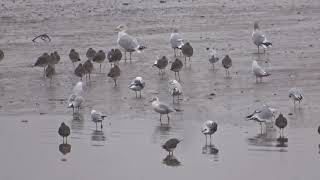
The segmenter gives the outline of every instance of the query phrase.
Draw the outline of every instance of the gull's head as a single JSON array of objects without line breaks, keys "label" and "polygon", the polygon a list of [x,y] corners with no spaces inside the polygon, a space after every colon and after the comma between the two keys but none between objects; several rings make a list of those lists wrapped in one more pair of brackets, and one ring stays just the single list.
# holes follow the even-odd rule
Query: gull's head
[{"label": "gull's head", "polygon": [[254,24],[254,30],[259,29],[259,26],[258,21],[255,21]]},{"label": "gull's head", "polygon": [[116,32],[120,32],[125,31],[127,30],[127,26],[123,24],[121,24],[117,26],[115,30]]},{"label": "gull's head", "polygon": [[177,84],[179,82],[177,80],[173,79],[174,80],[169,80],[168,83],[172,85]]},{"label": "gull's head", "polygon": [[152,97],[150,101],[151,102],[159,101],[158,97],[154,96],[156,97]]},{"label": "gull's head", "polygon": [[96,113],[96,110],[92,109],[91,111],[91,115]]}]

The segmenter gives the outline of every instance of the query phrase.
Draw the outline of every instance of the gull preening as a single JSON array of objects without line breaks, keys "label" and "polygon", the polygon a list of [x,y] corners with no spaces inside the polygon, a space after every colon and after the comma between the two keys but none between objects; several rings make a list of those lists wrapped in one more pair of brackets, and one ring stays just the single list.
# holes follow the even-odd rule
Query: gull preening
[{"label": "gull preening", "polygon": [[75,66],[74,63],[82,60],[80,58],[78,51],[77,53],[74,49],[71,49],[69,53],[69,58],[71,61],[73,65],[74,66]]},{"label": "gull preening", "polygon": [[137,92],[139,92],[140,94],[139,98],[140,97],[141,98],[141,92],[144,87],[145,87],[145,83],[142,77],[136,77],[136,79],[135,77],[129,86],[129,89],[133,90],[134,92],[135,90],[136,98],[138,97]]},{"label": "gull preening", "polygon": [[99,123],[101,123],[101,128],[102,130],[103,126],[102,122],[106,116],[107,115],[105,115],[100,112],[95,110],[91,110],[91,119],[94,123],[95,121],[96,127],[97,130],[97,123],[101,122]]},{"label": "gull preening", "polygon": [[116,29],[117,32],[118,30],[118,37],[117,42],[120,47],[124,49],[125,59],[125,63],[127,59],[126,54],[126,52],[129,52],[130,56],[129,60],[130,60],[131,63],[132,57],[131,59],[132,52],[140,52],[145,49],[146,49],[146,47],[142,45],[138,42],[136,38],[131,36],[126,33],[127,27],[126,25],[119,25]]},{"label": "gull preening", "polygon": [[213,72],[215,68],[215,63],[219,61],[219,58],[215,49],[213,48],[207,48],[207,49],[209,52],[209,60],[210,64],[212,64],[213,68]]},{"label": "gull preening", "polygon": [[257,46],[258,50],[258,54],[260,50],[259,47],[260,49],[260,46],[264,48],[264,53],[265,51],[265,49],[269,47],[272,47],[272,43],[271,42],[267,40],[266,36],[260,29],[258,22],[256,22],[258,21],[254,22],[254,28],[252,34],[252,39],[253,43]]},{"label": "gull preening", "polygon": [[193,48],[189,42],[188,42],[186,43],[181,47],[181,51],[185,58],[185,65],[187,62],[187,56],[189,60],[189,62],[190,64],[191,56],[193,56]]},{"label": "gull preening", "polygon": [[80,77],[81,81],[83,79],[81,78],[85,75],[85,71],[83,66],[82,63],[79,63],[79,64],[74,71],[74,74],[79,77]]},{"label": "gull preening", "polygon": [[290,89],[289,92],[289,98],[293,100],[294,106],[294,108],[297,100],[299,104],[299,108],[300,108],[300,104],[303,99],[303,97],[302,93],[303,93],[301,88],[294,87]]},{"label": "gull preening", "polygon": [[258,64],[256,60],[254,60],[252,64],[252,71],[254,74],[256,78],[256,83],[258,83],[258,78],[260,78],[260,82],[262,82],[262,78],[265,77],[270,76],[271,74],[265,71],[267,70],[264,69],[260,66]]},{"label": "gull preening", "polygon": [[[58,131],[59,135],[63,137],[63,145],[64,143],[67,144],[67,138],[70,134],[70,127],[68,127],[63,121],[60,126]],[[64,140],[65,138],[65,142]]]},{"label": "gull preening", "polygon": [[217,131],[217,127],[218,127],[217,123],[210,120],[209,120],[205,122],[204,122],[202,126],[201,131],[205,136],[206,140],[206,145],[207,143],[207,138],[208,134],[210,138],[210,145],[211,143],[211,138],[212,134],[213,134]]},{"label": "gull preening", "polygon": [[169,156],[170,154],[173,155],[173,152],[177,146],[182,140],[180,140],[176,138],[172,138],[170,139],[163,144],[162,147],[164,149],[168,152],[169,152]]},{"label": "gull preening", "polygon": [[94,56],[96,55],[96,51],[92,48],[91,47],[87,50],[86,55],[86,56],[89,60],[93,60]]},{"label": "gull preening", "polygon": [[101,66],[105,59],[106,59],[106,55],[104,51],[103,50],[99,50],[95,55],[96,56],[94,56],[92,61],[97,63],[100,64],[100,68],[99,72],[101,72]]},{"label": "gull preening", "polygon": [[175,102],[174,97],[177,96],[178,96],[177,102],[179,103],[179,96],[183,94],[181,93],[183,93],[181,84],[176,80],[169,80],[168,83],[169,88],[169,92],[172,97],[173,101],[174,104]]},{"label": "gull preening", "polygon": [[183,43],[184,45],[182,36],[178,31],[178,29],[173,29],[175,30],[171,33],[170,38],[170,42],[172,49],[173,47],[174,53],[175,58],[176,56],[176,49],[181,49],[181,48],[183,45]]},{"label": "gull preening", "polygon": [[174,109],[167,104],[159,101],[158,97],[154,97],[151,99],[153,110],[154,108],[154,111],[160,114],[160,122],[162,125],[162,115],[167,115],[168,125],[170,121],[169,113],[174,112],[175,112],[175,109]]},{"label": "gull preening", "polygon": [[171,69],[169,69],[175,73],[175,79],[177,79],[177,74],[180,82],[180,76],[179,72],[180,72],[183,66],[183,64],[181,60],[177,58],[176,58],[174,62],[172,62],[171,67]]},{"label": "gull preening", "polygon": [[275,114],[277,113],[277,110],[266,105],[263,105],[263,107],[256,110],[250,115],[246,116],[247,120],[251,120],[255,121],[259,123],[261,128],[261,135],[262,133],[262,123],[273,123],[273,119],[275,118]]},{"label": "gull preening", "polygon": [[120,50],[116,48],[117,49],[112,49],[107,53],[107,57],[111,66],[114,64],[120,65],[119,64],[119,62],[122,58],[122,54]]},{"label": "gull preening", "polygon": [[157,59],[152,66],[153,67],[157,67],[159,70],[159,75],[160,73],[163,78],[163,74],[165,73],[165,68],[167,67],[168,63],[169,62],[167,57],[165,56],[160,57],[162,58],[157,57]]},{"label": "gull preening", "polygon": [[226,55],[222,60],[222,64],[225,69],[226,72],[226,76],[227,78],[231,76],[230,75],[229,69],[232,65],[232,61],[230,57],[228,56],[230,55]]},{"label": "gull preening", "polygon": [[119,67],[116,65],[114,65],[110,70],[108,74],[107,75],[107,76],[112,78],[114,81],[115,88],[117,85],[117,80],[120,75],[120,71],[121,72]]},{"label": "gull preening", "polygon": [[280,138],[283,138],[284,136],[283,129],[284,131],[284,129],[287,125],[287,119],[280,113],[278,117],[277,117],[275,121],[275,125],[280,129]]}]

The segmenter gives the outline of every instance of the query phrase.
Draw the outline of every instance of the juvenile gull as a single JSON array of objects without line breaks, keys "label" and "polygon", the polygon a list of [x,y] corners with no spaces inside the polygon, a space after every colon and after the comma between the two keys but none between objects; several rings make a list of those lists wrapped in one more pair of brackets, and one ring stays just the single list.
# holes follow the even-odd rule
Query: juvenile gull
[{"label": "juvenile gull", "polygon": [[273,118],[274,118],[276,113],[276,109],[274,109],[266,105],[263,106],[263,107],[256,110],[250,115],[246,116],[247,120],[251,120],[255,121],[259,123],[261,128],[261,135],[262,133],[262,123],[272,123]]},{"label": "juvenile gull", "polygon": [[254,60],[252,64],[252,71],[254,74],[256,78],[256,83],[258,83],[258,78],[260,78],[260,82],[262,82],[262,78],[268,76],[272,75],[271,74],[267,72],[260,66],[258,64],[256,60]]},{"label": "juvenile gull", "polygon": [[189,62],[190,64],[191,56],[193,56],[193,48],[190,44],[189,42],[185,43],[181,48],[182,54],[184,55],[185,59],[185,65],[187,62],[187,57],[189,58]]},{"label": "juvenile gull", "polygon": [[137,94],[138,90],[140,93],[140,99],[141,97],[141,90],[145,87],[145,83],[143,79],[141,78],[143,77],[137,77],[134,79],[133,80],[129,86],[129,89],[133,90],[134,92],[135,90],[136,98],[138,97]]},{"label": "juvenile gull", "polygon": [[92,63],[90,59],[87,59],[89,60],[85,61],[84,65],[83,63],[84,72],[86,76],[86,81],[87,79],[88,77],[90,81],[91,79],[91,74],[93,70],[93,68],[94,68]]},{"label": "juvenile gull", "polygon": [[183,65],[182,61],[180,59],[176,58],[174,62],[172,62],[171,67],[171,69],[169,69],[175,73],[175,79],[177,79],[177,75],[178,73],[179,82],[180,80],[180,76],[179,71],[182,69]]},{"label": "juvenile gull", "polygon": [[218,127],[217,123],[209,120],[205,122],[204,122],[202,126],[201,131],[205,136],[206,140],[206,145],[207,143],[207,135],[209,135],[210,139],[210,145],[211,143],[211,135],[215,133],[217,130],[217,125]]},{"label": "juvenile gull", "polygon": [[214,64],[219,61],[219,60],[216,50],[213,48],[207,48],[207,49],[209,52],[209,61],[212,65],[213,67],[213,71],[215,69],[215,65]]},{"label": "juvenile gull", "polygon": [[114,65],[110,70],[108,74],[107,75],[107,76],[112,78],[114,80],[115,86],[116,88],[117,84],[117,79],[120,75],[120,71],[121,72],[119,67],[116,65]]},{"label": "juvenile gull", "polygon": [[159,101],[158,97],[154,97],[151,99],[153,110],[154,108],[154,111],[160,114],[160,123],[162,124],[161,118],[163,114],[166,114],[167,115],[168,125],[170,121],[169,113],[174,112],[175,112],[175,110],[167,104]]},{"label": "juvenile gull", "polygon": [[80,58],[79,53],[74,50],[75,49],[71,49],[69,55],[69,57],[71,61],[73,64],[73,66],[75,66],[74,63],[80,61],[81,61]]},{"label": "juvenile gull", "polygon": [[278,117],[277,117],[275,121],[275,125],[280,129],[280,138],[282,137],[283,139],[284,135],[283,131],[284,129],[287,125],[287,119],[280,113]]},{"label": "juvenile gull", "polygon": [[168,58],[165,56],[160,57],[162,58],[157,57],[157,59],[152,66],[153,67],[157,67],[159,70],[159,74],[161,74],[163,78],[163,74],[165,73],[165,69],[168,64]]},{"label": "juvenile gull", "polygon": [[101,65],[104,61],[106,59],[106,55],[104,51],[100,50],[95,54],[95,56],[93,58],[93,62],[99,63],[100,65],[100,71],[98,72],[101,72]]},{"label": "juvenile gull", "polygon": [[79,64],[74,71],[74,74],[79,77],[80,77],[81,81],[83,79],[81,78],[85,75],[85,71],[83,66],[82,63],[79,63]]},{"label": "juvenile gull", "polygon": [[169,92],[172,97],[173,101],[173,103],[175,103],[174,98],[176,96],[178,96],[178,98],[177,102],[179,103],[179,96],[182,95],[183,92],[181,84],[176,80],[169,80],[168,83],[169,88]]},{"label": "juvenile gull", "polygon": [[222,60],[222,64],[226,71],[226,77],[230,77],[230,74],[229,69],[232,65],[232,61],[230,57],[228,56],[230,55],[226,55]]},{"label": "juvenile gull", "polygon": [[96,51],[92,48],[91,47],[87,50],[86,55],[86,56],[89,60],[93,60],[94,56],[96,55]]},{"label": "juvenile gull", "polygon": [[[58,131],[59,135],[63,137],[63,143],[67,144],[67,138],[70,134],[70,129],[63,121],[60,126]],[[66,139],[65,143],[64,140],[64,139]]]},{"label": "juvenile gull", "polygon": [[170,154],[173,155],[174,148],[175,149],[177,146],[182,140],[180,140],[176,138],[172,138],[170,139],[163,144],[162,147],[164,149],[168,152],[169,152],[169,156]]},{"label": "juvenile gull", "polygon": [[106,116],[107,115],[105,115],[100,112],[95,110],[91,110],[91,118],[94,123],[95,121],[96,127],[97,130],[97,123],[100,122],[101,124],[101,130],[103,127],[102,122]]},{"label": "juvenile gull", "polygon": [[254,28],[252,34],[252,40],[254,44],[258,47],[258,54],[259,52],[259,48],[260,46],[264,48],[264,53],[265,51],[265,49],[272,46],[272,43],[268,41],[265,34],[260,30],[258,22],[254,22]]},{"label": "juvenile gull", "polygon": [[0,48],[0,61],[2,61],[4,57],[4,53]]},{"label": "juvenile gull", "polygon": [[43,72],[45,76],[45,69],[48,64],[48,63],[50,59],[50,55],[47,53],[43,53],[37,60],[35,64],[34,65],[34,66],[43,67]]},{"label": "juvenile gull", "polygon": [[300,109],[300,104],[303,99],[302,90],[302,89],[295,87],[294,87],[290,89],[289,92],[289,98],[293,100],[294,106],[294,108],[297,100],[299,103],[299,107]]},{"label": "juvenile gull", "polygon": [[46,68],[45,71],[45,73],[46,77],[50,79],[50,84],[51,86],[53,76],[55,75],[55,70],[54,66],[49,64]]},{"label": "juvenile gull", "polygon": [[176,56],[176,49],[181,49],[181,48],[183,45],[184,44],[183,41],[182,35],[179,33],[177,29],[173,29],[175,30],[171,33],[170,38],[170,42],[172,49],[173,47],[174,53],[175,58]]},{"label": "juvenile gull", "polygon": [[134,51],[140,52],[147,47],[140,45],[136,38],[131,36],[126,33],[127,27],[124,25],[119,25],[116,29],[117,32],[118,30],[118,37],[117,42],[120,47],[124,49],[125,57],[125,61],[127,60],[126,56],[126,52],[129,52],[130,56],[130,61],[131,63],[131,58],[132,52],[136,52]]},{"label": "juvenile gull", "polygon": [[73,109],[73,113],[74,115],[75,109],[78,111],[79,111],[81,107],[84,102],[84,98],[83,97],[79,95],[75,95],[74,98],[74,100],[71,100],[68,106],[68,108],[72,108]]},{"label": "juvenile gull", "polygon": [[112,49],[108,52],[107,57],[111,66],[114,64],[120,65],[119,64],[119,62],[122,58],[122,54],[120,50],[116,48],[117,49]]}]

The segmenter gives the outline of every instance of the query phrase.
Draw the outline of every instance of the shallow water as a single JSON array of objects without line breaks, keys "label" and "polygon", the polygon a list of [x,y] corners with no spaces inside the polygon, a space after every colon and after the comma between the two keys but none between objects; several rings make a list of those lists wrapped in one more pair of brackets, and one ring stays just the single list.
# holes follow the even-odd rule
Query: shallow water
[{"label": "shallow water", "polygon": [[[0,64],[0,140],[4,145],[0,148],[1,168],[0,179],[67,179],[103,179],[183,179],[209,178],[224,179],[318,179],[319,153],[318,117],[320,97],[319,92],[319,40],[314,37],[319,37],[319,2],[301,1],[260,2],[246,1],[177,1],[161,4],[156,1],[130,1],[128,6],[121,5],[123,1],[118,1],[118,6],[112,6],[110,2],[101,0],[83,1],[60,0],[54,1],[39,0],[30,2],[19,0],[14,1],[5,0],[0,7],[0,47],[5,53],[5,58]],[[128,24],[130,33],[140,38],[148,48],[145,52],[133,55],[133,64],[120,62],[121,74],[118,87],[114,88],[112,80],[105,76],[111,65],[103,64],[103,73],[95,72],[92,76],[92,81],[85,84],[85,107],[73,118],[71,109],[67,109],[67,99],[73,87],[78,80],[73,74],[73,67],[68,58],[69,49],[74,48],[79,51],[83,59],[88,47],[106,50],[116,46],[116,34],[113,29],[120,23]],[[174,74],[167,69],[164,79],[160,78],[157,70],[151,67],[157,55],[167,55],[171,60],[173,53],[169,45],[168,38],[173,26],[178,26],[185,39],[189,40],[195,49],[195,54],[191,61],[191,65],[182,70],[181,77],[184,94],[181,103],[172,105],[172,100],[168,93],[168,80],[174,78]],[[260,125],[253,122],[244,121],[244,117],[264,103],[276,108],[288,118],[289,124],[285,131],[288,142],[278,142],[279,131],[275,128],[268,128],[267,134],[260,134]],[[52,86],[42,76],[42,68],[33,68],[32,65],[40,54],[57,50],[61,56],[61,61],[56,68],[57,73]],[[258,55],[250,39],[252,21],[259,18],[263,27],[275,46],[264,55]],[[169,126],[160,126],[159,115],[152,111],[149,101],[152,95],[182,111],[170,115],[172,120]],[[233,61],[231,72],[232,79],[224,78],[225,73],[219,61],[214,72],[208,62],[206,47],[212,45],[216,46],[221,59],[226,54],[230,55]],[[272,75],[264,80],[262,84],[256,84],[251,72],[251,62],[255,58],[263,66],[270,69]],[[208,119],[218,122],[218,131],[213,137],[211,145],[205,143],[205,138],[200,131],[201,124]],[[300,110],[294,109],[292,103],[288,98],[288,90],[295,85],[304,89],[305,97]],[[147,83],[141,99],[135,99],[135,94],[127,88],[132,79],[137,76],[142,76]],[[93,108],[106,113],[107,117],[102,131],[97,131],[94,123],[90,121],[89,112]],[[170,157],[160,146],[171,137],[183,138],[174,153],[174,157]],[[72,129],[67,145],[61,145],[62,139],[57,132],[61,122],[65,122]],[[32,43],[32,37],[45,32],[53,38],[51,43]],[[45,7],[50,3],[51,11]]]}]

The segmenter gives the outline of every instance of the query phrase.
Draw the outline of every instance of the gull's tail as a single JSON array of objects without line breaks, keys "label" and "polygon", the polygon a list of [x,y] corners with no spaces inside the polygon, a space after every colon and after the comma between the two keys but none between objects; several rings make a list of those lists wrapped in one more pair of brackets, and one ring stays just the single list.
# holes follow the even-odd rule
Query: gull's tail
[{"label": "gull's tail", "polygon": [[265,48],[272,47],[272,43],[268,41],[264,41],[262,44],[262,47]]}]

